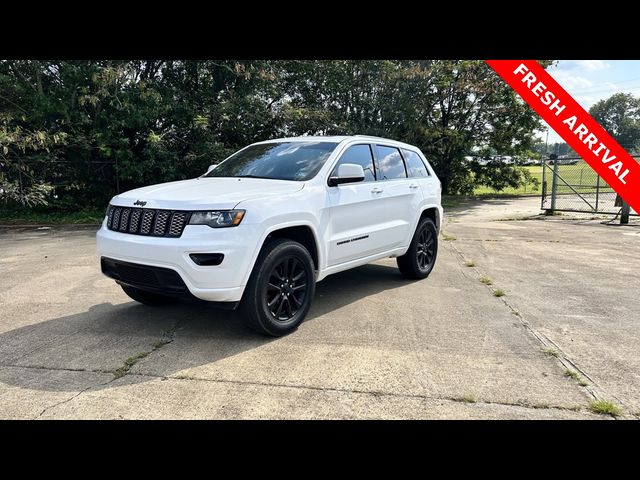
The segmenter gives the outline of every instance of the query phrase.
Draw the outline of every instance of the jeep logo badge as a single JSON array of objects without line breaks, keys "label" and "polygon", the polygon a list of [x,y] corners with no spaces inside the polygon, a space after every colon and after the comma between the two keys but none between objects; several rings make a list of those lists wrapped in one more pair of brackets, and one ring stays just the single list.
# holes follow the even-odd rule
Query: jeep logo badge
[{"label": "jeep logo badge", "polygon": [[132,205],[136,206],[140,206],[143,207],[148,203],[145,201],[138,200]]}]

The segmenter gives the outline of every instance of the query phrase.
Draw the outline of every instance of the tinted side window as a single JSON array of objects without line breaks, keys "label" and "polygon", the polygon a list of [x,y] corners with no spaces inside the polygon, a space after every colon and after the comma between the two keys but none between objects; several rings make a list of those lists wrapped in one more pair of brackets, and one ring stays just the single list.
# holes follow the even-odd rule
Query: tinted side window
[{"label": "tinted side window", "polygon": [[337,176],[338,167],[342,164],[348,163],[362,165],[364,172],[364,181],[375,181],[375,177],[372,153],[369,145],[355,145],[350,147],[342,154],[331,175],[332,176]]},{"label": "tinted side window", "polygon": [[422,160],[418,154],[412,151],[403,149],[402,152],[406,164],[407,172],[409,177],[425,177],[430,176]]},{"label": "tinted side window", "polygon": [[382,180],[401,178],[406,178],[406,173],[404,163],[398,149],[394,147],[381,146],[377,145],[377,164],[379,173],[378,178]]}]

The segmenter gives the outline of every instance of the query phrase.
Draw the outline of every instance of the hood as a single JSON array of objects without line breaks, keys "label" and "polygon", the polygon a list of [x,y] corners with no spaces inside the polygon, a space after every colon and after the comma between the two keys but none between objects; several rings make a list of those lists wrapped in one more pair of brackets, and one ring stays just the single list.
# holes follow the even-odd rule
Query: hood
[{"label": "hood", "polygon": [[304,186],[303,182],[263,179],[228,177],[203,177],[203,178],[164,183],[136,189],[125,192],[114,197],[111,203],[116,205],[133,207],[135,202],[145,202],[144,208],[153,208],[183,210],[233,209],[239,202],[252,199],[292,193],[301,190]]}]

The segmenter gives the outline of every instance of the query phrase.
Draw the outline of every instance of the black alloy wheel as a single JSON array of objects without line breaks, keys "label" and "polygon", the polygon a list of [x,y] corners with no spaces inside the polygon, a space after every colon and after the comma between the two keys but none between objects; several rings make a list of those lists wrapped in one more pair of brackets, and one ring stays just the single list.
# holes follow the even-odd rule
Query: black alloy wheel
[{"label": "black alloy wheel", "polygon": [[273,267],[269,276],[267,289],[265,289],[264,301],[268,310],[273,316],[276,321],[282,322],[286,322],[293,318],[304,304],[305,299],[307,292],[308,280],[305,267],[299,259],[293,256],[288,256],[281,259],[281,261]]},{"label": "black alloy wheel", "polygon": [[423,218],[419,222],[410,245],[406,253],[396,259],[399,268],[403,276],[409,279],[422,279],[427,277],[431,272],[435,264],[438,248],[438,232],[432,219],[428,218]]},{"label": "black alloy wheel", "polygon": [[416,253],[416,259],[419,269],[426,272],[433,260],[435,252],[435,236],[430,228],[423,228],[418,237]]},{"label": "black alloy wheel", "polygon": [[315,268],[314,261],[306,247],[295,241],[285,238],[275,238],[266,240],[256,261],[240,305],[247,326],[263,334],[271,336],[281,336],[292,332],[301,324],[309,311],[315,290]]}]

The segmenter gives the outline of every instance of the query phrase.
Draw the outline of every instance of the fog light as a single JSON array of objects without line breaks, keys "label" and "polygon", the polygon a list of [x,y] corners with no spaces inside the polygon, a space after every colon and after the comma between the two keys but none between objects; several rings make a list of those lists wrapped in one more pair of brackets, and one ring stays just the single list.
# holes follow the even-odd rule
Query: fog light
[{"label": "fog light", "polygon": [[221,264],[224,258],[224,254],[218,253],[203,253],[199,254],[189,254],[190,258],[198,265],[203,266],[216,266]]}]

